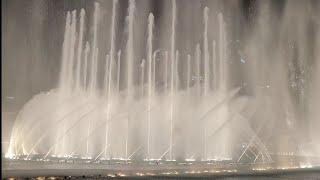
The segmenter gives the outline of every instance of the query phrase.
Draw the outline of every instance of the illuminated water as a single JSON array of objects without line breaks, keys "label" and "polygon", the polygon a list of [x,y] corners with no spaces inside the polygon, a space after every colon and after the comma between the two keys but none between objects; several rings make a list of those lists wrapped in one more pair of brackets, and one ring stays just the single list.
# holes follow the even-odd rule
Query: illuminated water
[{"label": "illuminated water", "polygon": [[[61,54],[60,80],[57,87],[34,96],[20,111],[15,121],[6,158],[22,157],[27,160],[36,155],[42,160],[58,157],[64,159],[82,158],[94,161],[116,159],[127,161],[133,160],[200,161],[222,161],[256,163],[270,163],[276,161],[271,155],[284,153],[295,156],[313,157],[320,157],[320,148],[317,127],[319,96],[319,62],[320,42],[319,22],[316,17],[318,12],[303,10],[298,11],[297,19],[291,19],[300,2],[287,2],[281,20],[271,20],[274,14],[269,3],[260,3],[260,10],[252,29],[243,39],[241,46],[240,59],[234,57],[234,46],[239,40],[234,39],[231,29],[235,27],[235,21],[231,21],[229,16],[219,11],[213,6],[204,6],[201,10],[199,31],[192,32],[200,38],[195,41],[176,39],[181,32],[177,30],[181,19],[179,12],[179,3],[174,0],[170,1],[170,8],[166,9],[169,22],[162,26],[157,23],[157,17],[151,12],[142,18],[138,14],[140,1],[129,0],[125,20],[126,35],[121,47],[117,45],[122,37],[117,30],[117,21],[120,17],[118,0],[113,0],[108,33],[102,33],[107,30],[102,27],[104,9],[95,1],[93,12],[87,11],[85,7],[66,12],[64,36]],[[279,125],[286,132],[298,132],[309,138],[310,142],[297,138],[301,147],[295,148],[289,147],[275,137],[280,136],[272,130]],[[308,111],[301,115],[300,98],[309,107]],[[298,129],[304,119],[308,122],[307,130]],[[108,35],[107,48],[101,45],[101,38]],[[137,38],[146,39],[143,47],[136,45]],[[308,44],[309,31],[312,30],[314,42]],[[235,76],[234,71],[244,69],[241,77]],[[308,76],[304,85],[299,85],[300,79]],[[143,36],[138,36],[137,29],[147,33]],[[190,48],[181,48],[185,41],[189,43]],[[146,26],[140,27],[138,21],[146,21]],[[309,73],[303,74],[298,78],[297,71]],[[159,47],[159,41],[164,41],[163,47]],[[311,63],[314,70],[307,71]],[[160,32],[165,32],[165,37],[159,36]],[[274,30],[266,29],[273,24]],[[138,48],[143,49],[145,53],[141,53]],[[85,24],[90,24],[89,30]],[[305,88],[307,83],[311,88]]]}]

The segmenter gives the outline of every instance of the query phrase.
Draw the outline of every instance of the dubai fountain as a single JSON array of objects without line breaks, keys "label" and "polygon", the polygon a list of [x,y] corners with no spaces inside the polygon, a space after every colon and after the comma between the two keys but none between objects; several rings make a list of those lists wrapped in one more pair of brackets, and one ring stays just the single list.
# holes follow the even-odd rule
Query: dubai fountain
[{"label": "dubai fountain", "polygon": [[[295,47],[302,57],[307,54],[304,33],[309,29],[301,27],[299,31],[291,31],[290,17],[295,4],[286,6],[285,14],[277,35],[272,36],[272,32],[265,29],[272,16],[270,7],[262,3],[261,8],[267,12],[262,11],[252,32],[244,41],[244,54],[240,59],[244,64],[248,58],[253,60],[246,68],[245,80],[259,86],[250,87],[254,93],[250,94],[242,93],[247,88],[245,84],[231,85],[235,78],[232,74],[230,39],[225,18],[222,13],[212,14],[207,6],[202,9],[201,39],[191,47],[191,51],[179,50],[176,40],[178,8],[175,0],[171,0],[170,21],[167,36],[166,48],[156,48],[156,20],[152,12],[145,18],[147,22],[146,33],[145,53],[141,59],[136,59],[134,23],[138,9],[135,0],[129,0],[126,18],[126,37],[125,46],[119,48],[116,44],[119,37],[116,27],[118,15],[119,0],[113,0],[108,50],[99,46],[99,35],[101,19],[101,8],[99,3],[94,2],[93,20],[88,19],[86,9],[78,9],[66,12],[64,36],[62,48],[60,77],[58,87],[47,92],[36,95],[22,108],[17,117],[12,132],[9,147],[6,158],[31,160],[35,156],[44,161],[55,159],[83,159],[87,162],[109,162],[113,161],[132,162],[165,162],[169,163],[180,162],[226,162],[271,163],[277,161],[261,136],[262,129],[280,116],[289,125],[299,118],[295,113],[293,98],[286,84],[289,80],[286,75],[287,71],[294,71],[289,64],[295,50],[286,48],[287,37],[294,39]],[[319,24],[315,28],[316,40],[314,53],[319,52]],[[319,116],[315,109],[310,117],[310,122],[315,122]],[[312,156],[319,156],[319,145],[313,152]],[[314,75],[314,84],[319,84],[319,76]],[[87,30],[86,21],[90,22],[92,31]],[[303,20],[309,16],[302,13],[299,17]],[[284,107],[275,105],[276,100],[281,102]],[[318,65],[315,74],[320,72],[318,59]],[[209,26],[209,22],[215,22],[214,26]],[[314,142],[320,142],[312,135]],[[295,32],[300,33],[295,40]],[[252,125],[258,123],[258,128]],[[312,92],[317,92],[314,87]],[[319,54],[313,57],[319,58]]]}]

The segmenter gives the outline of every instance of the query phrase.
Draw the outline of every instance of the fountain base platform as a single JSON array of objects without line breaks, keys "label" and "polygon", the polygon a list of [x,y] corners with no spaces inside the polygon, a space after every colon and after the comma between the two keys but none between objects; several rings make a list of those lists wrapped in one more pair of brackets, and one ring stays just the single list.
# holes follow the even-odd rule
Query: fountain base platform
[{"label": "fountain base platform", "polygon": [[269,175],[274,174],[292,173],[310,171],[308,172],[320,171],[320,164],[313,163],[297,163],[301,160],[298,156],[296,163],[289,162],[285,163],[274,162],[268,163],[236,163],[228,161],[145,161],[117,160],[110,160],[94,161],[87,159],[72,159],[61,161],[47,160],[43,161],[37,160],[5,159],[2,163],[2,173],[4,178],[13,177],[37,177],[41,176],[48,177],[111,177],[123,176],[130,177],[147,176],[164,177],[179,176],[186,177],[200,177],[223,176]]}]

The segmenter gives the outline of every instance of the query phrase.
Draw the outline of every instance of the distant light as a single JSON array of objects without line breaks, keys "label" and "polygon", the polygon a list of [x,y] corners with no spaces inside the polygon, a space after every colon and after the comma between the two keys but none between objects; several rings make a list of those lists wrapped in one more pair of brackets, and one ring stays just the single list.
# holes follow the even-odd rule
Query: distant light
[{"label": "distant light", "polygon": [[9,152],[5,154],[5,158],[12,159],[14,158],[14,154],[10,152]]},{"label": "distant light", "polygon": [[110,177],[115,177],[115,175],[111,174],[106,175]]},{"label": "distant light", "polygon": [[173,159],[168,159],[165,161],[171,162],[175,162],[177,160]]},{"label": "distant light", "polygon": [[181,162],[177,164],[181,165],[186,165],[188,163],[183,162]]},{"label": "distant light", "polygon": [[242,58],[240,58],[240,62],[244,64],[245,63],[247,62]]},{"label": "distant light", "polygon": [[313,166],[309,163],[301,163],[300,166],[300,168],[312,168]]},{"label": "distant light", "polygon": [[127,175],[120,173],[117,174],[121,177],[125,177]]},{"label": "distant light", "polygon": [[210,173],[219,173],[221,171],[217,170],[211,170]]},{"label": "distant light", "polygon": [[144,174],[139,172],[135,174],[139,176],[144,176]]},{"label": "distant light", "polygon": [[148,159],[144,159],[144,161],[160,161],[162,159],[155,159],[152,158]]},{"label": "distant light", "polygon": [[146,175],[153,176],[156,174],[150,173],[146,173]]},{"label": "distant light", "polygon": [[192,158],[188,158],[184,160],[190,162],[192,162],[196,160]]}]

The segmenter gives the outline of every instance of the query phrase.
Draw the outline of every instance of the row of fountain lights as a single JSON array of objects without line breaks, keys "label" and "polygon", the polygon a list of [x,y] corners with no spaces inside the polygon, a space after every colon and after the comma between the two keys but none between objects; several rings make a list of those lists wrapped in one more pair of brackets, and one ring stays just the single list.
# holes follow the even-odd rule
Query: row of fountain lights
[{"label": "row of fountain lights", "polygon": [[[215,174],[236,173],[239,171],[236,169],[231,169],[227,170],[204,170],[202,171],[198,170],[194,170],[184,171],[184,173],[180,173],[176,171],[172,171],[164,172],[158,174],[147,172],[145,173],[141,172],[137,172],[133,174],[125,174],[121,172],[113,174],[107,174],[107,177],[112,178],[120,177],[133,176],[131,175],[138,176],[152,176],[161,175],[165,176],[185,174],[191,174],[189,175],[196,174]],[[285,167],[281,167],[275,168],[267,167],[261,168],[263,167],[256,168],[252,168],[253,171],[262,171],[278,169],[279,170],[284,170],[297,169],[302,168],[302,169],[306,168],[310,168],[314,167],[310,164],[300,164],[300,166]],[[55,177],[47,177],[49,178],[43,177],[36,177],[37,180],[42,180],[47,179],[54,180],[57,178]],[[9,178],[7,179],[14,180],[14,178],[13,178]],[[70,178],[72,177],[70,176],[69,176]]]},{"label": "row of fountain lights", "polygon": [[[257,167],[251,169],[254,171],[263,171],[273,169],[283,170],[298,169],[313,168],[314,166],[310,163],[300,163],[299,166],[280,166],[275,168],[273,167]],[[91,157],[82,157],[81,160],[89,160],[84,162],[89,163],[99,163],[105,160],[111,162],[109,161],[113,161],[117,164],[130,164],[132,163],[131,159],[119,158],[105,159],[101,159],[97,161],[92,161]],[[216,159],[197,161],[194,159],[185,159],[185,162],[177,162],[178,165],[193,165],[191,164],[202,162],[207,164],[210,165],[216,164],[225,160],[220,159]],[[197,171],[193,170],[191,171],[185,171],[186,174],[205,173],[209,173],[230,172],[237,172],[237,170],[223,170],[219,171],[217,170],[207,171],[209,170],[201,171]],[[148,162],[152,164],[163,164],[163,162],[176,162],[176,160],[172,160],[150,159],[144,159],[145,162]],[[31,158],[23,158],[20,156],[15,156],[8,159],[17,160],[25,160],[29,161],[33,159]],[[46,159],[36,159],[36,161],[49,162],[55,162],[48,158]],[[165,172],[161,174],[163,175],[178,174],[176,173],[178,172]],[[147,175],[149,176],[153,174],[148,173],[144,174],[142,173],[136,173],[136,175],[142,176]],[[68,159],[73,158],[69,156],[67,159],[62,159],[64,160],[63,162],[69,163]],[[229,163],[229,165],[240,165],[243,163]],[[60,158],[66,156],[54,156],[54,155],[50,157],[56,157]],[[61,162],[61,159],[57,162]],[[118,173],[119,176],[122,173]],[[227,159],[230,160],[232,159]]]},{"label": "row of fountain lights", "polygon": [[[46,158],[35,158],[24,155],[14,155],[12,156],[6,156],[5,158],[13,160],[24,160],[28,161],[32,160],[39,161],[53,161],[50,159],[54,159],[55,158],[60,161],[61,160],[68,162],[68,160],[89,160],[85,162],[92,162],[111,161],[118,161],[122,162],[131,163],[131,160],[133,159],[127,158],[104,158],[102,157],[98,159],[95,159],[89,156],[77,157],[79,156],[67,155],[62,156],[60,155],[51,155],[50,157]],[[212,164],[212,162],[219,162],[226,161],[230,161],[233,159],[229,158],[215,158],[203,160],[199,161],[193,158],[187,158],[183,160],[192,164],[191,162],[208,162],[208,164]],[[147,158],[142,161],[149,162],[176,162],[176,160],[174,159],[164,159],[166,160],[159,158],[160,159]],[[37,156],[37,154],[33,154],[33,156]]]}]

